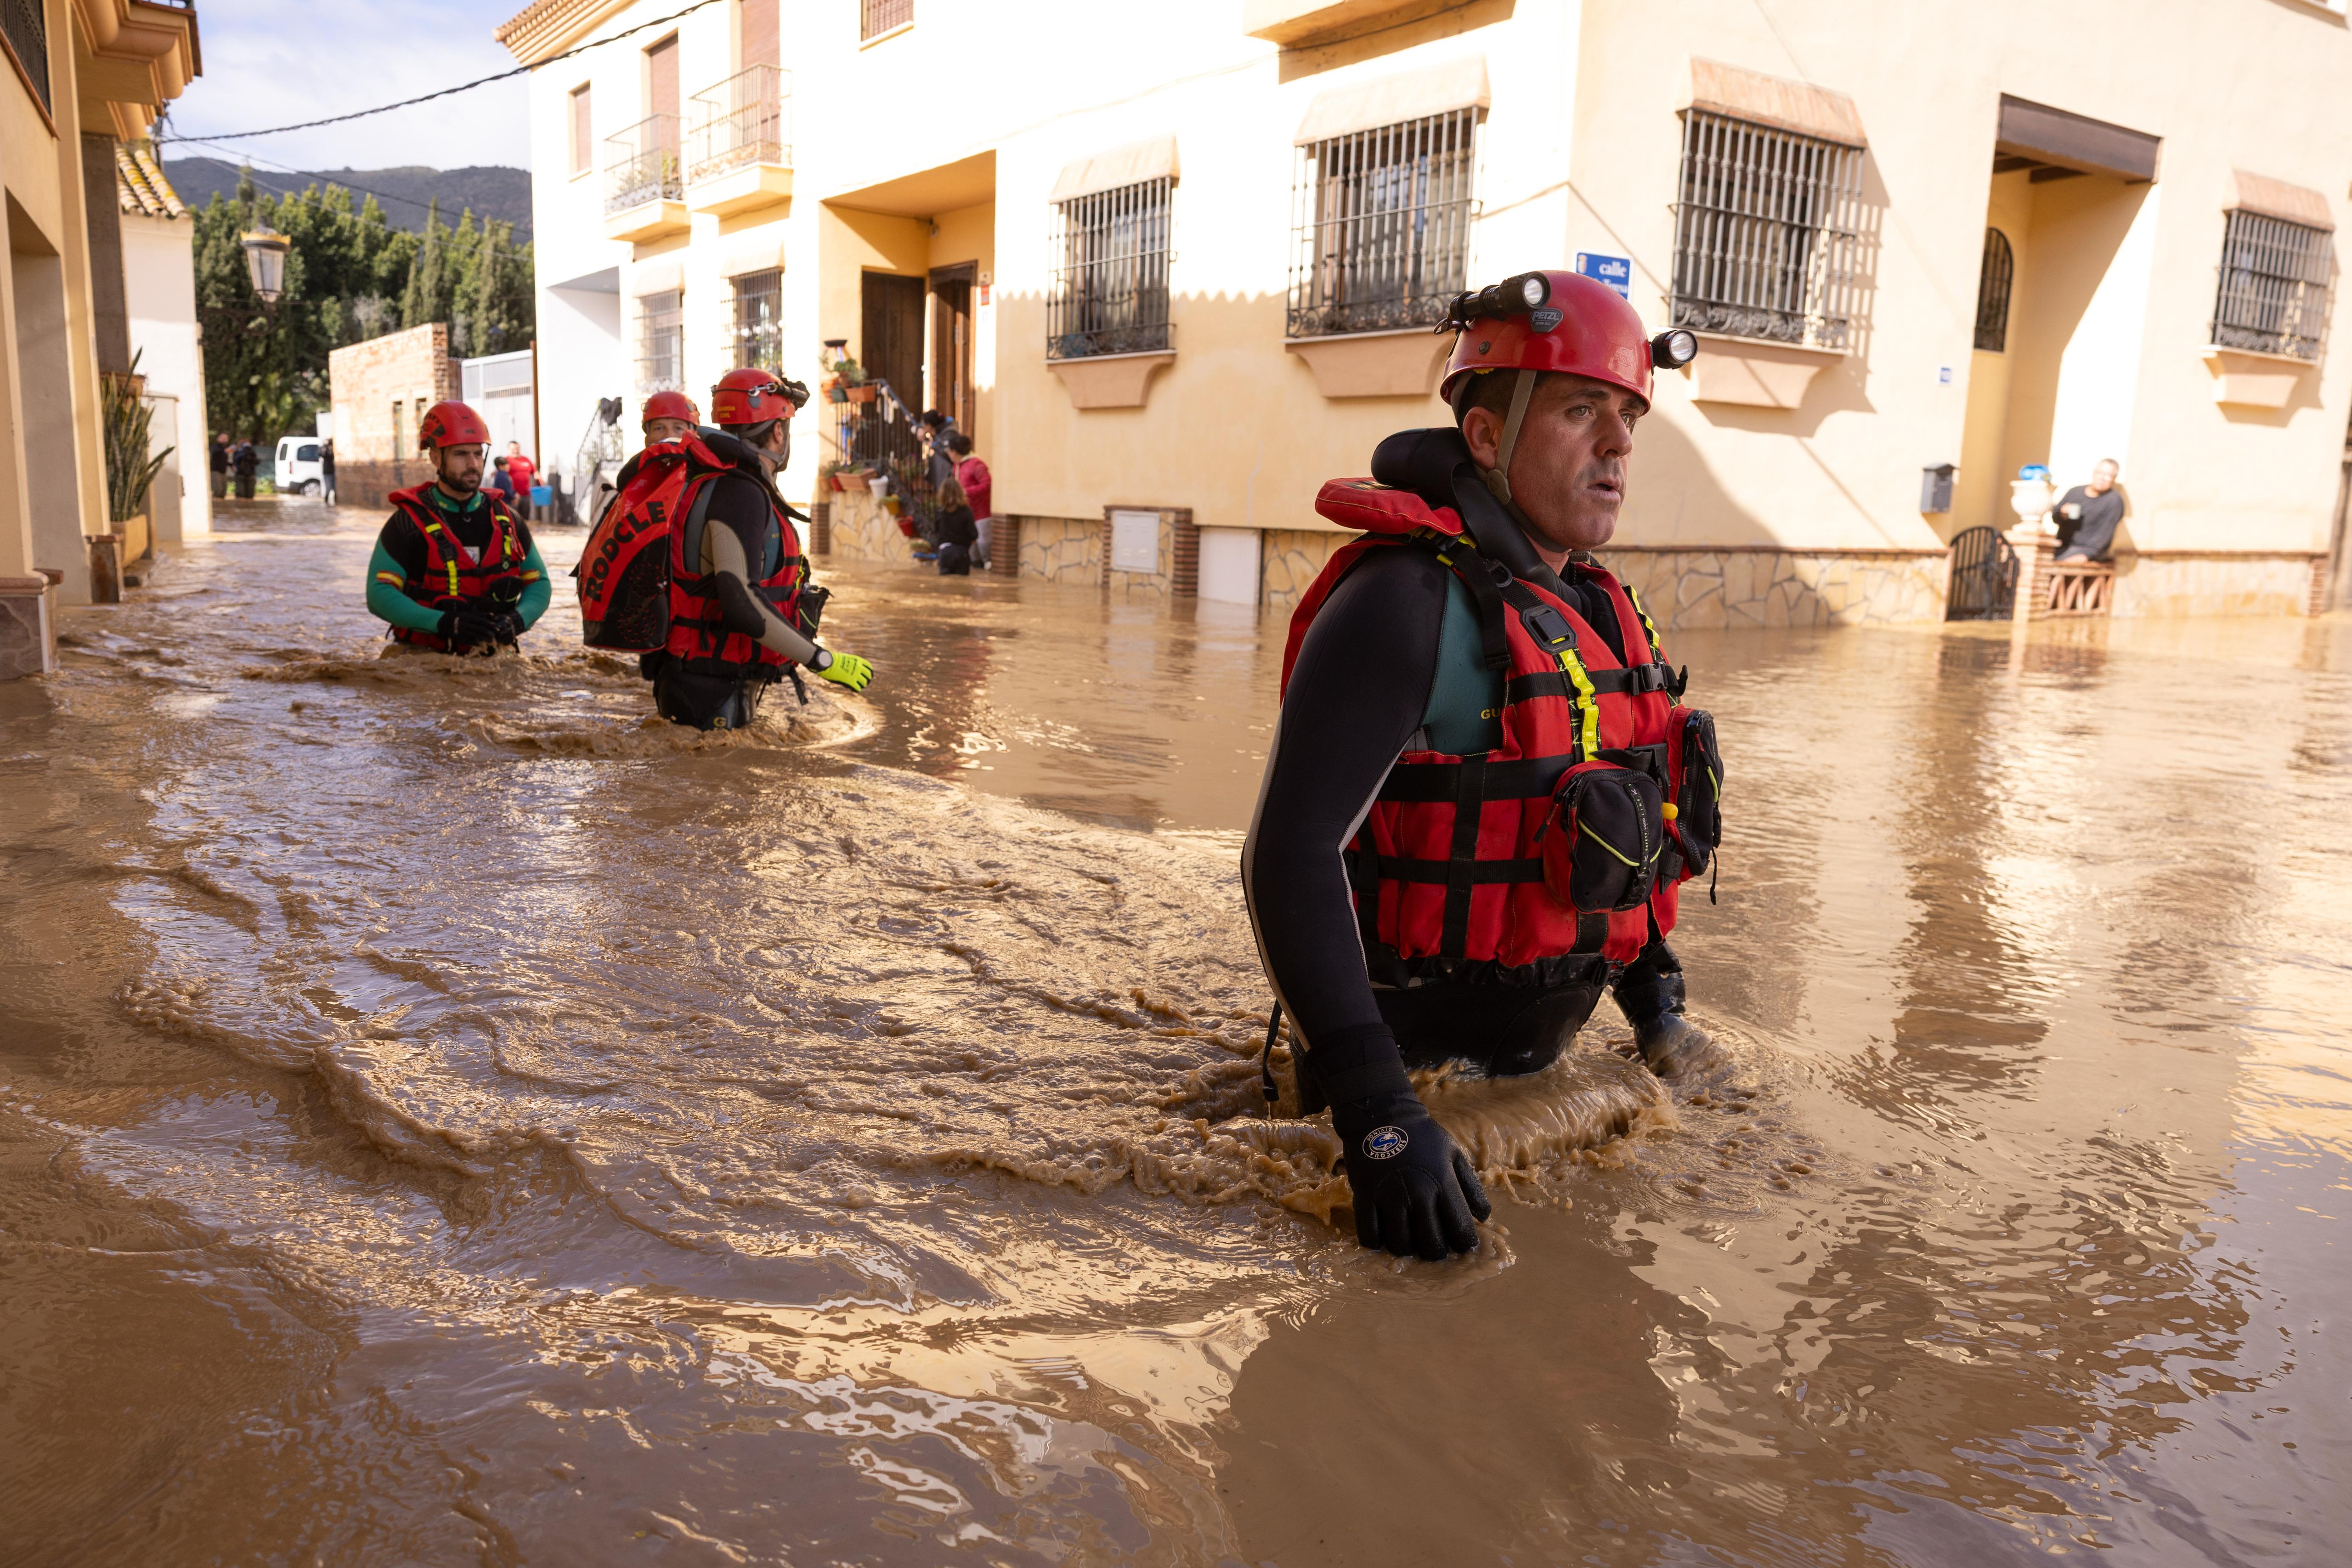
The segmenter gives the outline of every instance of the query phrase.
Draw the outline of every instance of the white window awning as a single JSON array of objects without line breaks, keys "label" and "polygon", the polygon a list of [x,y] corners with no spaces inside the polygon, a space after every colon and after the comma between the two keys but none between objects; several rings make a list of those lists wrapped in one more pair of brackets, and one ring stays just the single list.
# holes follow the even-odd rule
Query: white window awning
[{"label": "white window awning", "polygon": [[2330,233],[2336,226],[2326,196],[2322,192],[2240,170],[2231,170],[2231,189],[2224,210],[2242,210],[2273,217]]},{"label": "white window awning", "polygon": [[1851,97],[1803,82],[1762,74],[1713,61],[1693,58],[1691,100],[1685,107],[1789,131],[1859,149],[1867,145],[1857,107]]},{"label": "white window awning", "polygon": [[636,263],[629,269],[629,292],[637,298],[681,290],[683,282],[683,267],[681,258],[666,257]]},{"label": "white window awning", "polygon": [[1178,139],[1171,134],[1132,142],[1073,162],[1064,166],[1053,188],[1049,200],[1059,203],[1129,185],[1164,178],[1174,182],[1179,176]]},{"label": "white window awning", "polygon": [[1485,56],[1472,55],[1418,70],[1327,90],[1314,99],[1294,138],[1296,145],[1307,145],[1341,136],[1469,109],[1486,110],[1491,101]]}]

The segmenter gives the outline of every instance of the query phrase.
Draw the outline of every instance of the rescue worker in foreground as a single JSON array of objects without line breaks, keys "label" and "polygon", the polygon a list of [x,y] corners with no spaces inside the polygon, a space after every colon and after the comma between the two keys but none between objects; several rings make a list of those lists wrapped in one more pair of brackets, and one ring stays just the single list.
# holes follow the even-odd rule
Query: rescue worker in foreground
[{"label": "rescue worker in foreground", "polygon": [[800,517],[777,494],[773,477],[789,461],[791,420],[808,399],[807,388],[761,369],[730,371],[712,390],[714,431],[688,432],[687,478],[675,500],[670,544],[670,631],[659,658],[648,658],[657,710],[671,721],[702,729],[740,728],[751,722],[765,688],[797,665],[852,691],[864,689],[873,671],[866,660],[821,647],[814,640],[826,591],[814,587],[793,521]]},{"label": "rescue worker in foreground", "polygon": [[452,653],[492,653],[499,644],[511,645],[544,614],[553,593],[543,562],[527,527],[505,502],[483,486],[490,437],[485,421],[463,402],[443,401],[431,406],[419,422],[418,443],[434,467],[435,480],[391,494],[393,513],[381,531],[372,558],[365,602],[370,612],[389,624],[393,639],[412,647]]},{"label": "rescue worker in foreground", "polygon": [[1367,536],[1340,549],[1293,617],[1278,724],[1244,856],[1244,892],[1263,961],[1298,1042],[1299,1114],[1331,1105],[1361,1243],[1433,1259],[1473,1248],[1489,1206],[1471,1163],[1417,1100],[1405,1069],[1459,1060],[1497,1076],[1539,1071],[1566,1049],[1607,986],[1633,1026],[1643,1062],[1666,1076],[1707,1058],[1706,1037],[1683,1017],[1684,976],[1664,937],[1675,920],[1675,883],[1706,868],[1718,835],[1721,770],[1710,719],[1687,708],[1639,602],[1587,552],[1611,539],[1626,490],[1635,426],[1649,406],[1654,353],[1686,363],[1696,341],[1682,331],[1646,341],[1633,309],[1601,283],[1545,271],[1459,298],[1442,329],[1460,331],[1442,387],[1456,426],[1393,435],[1373,455],[1373,479],[1326,484],[1317,510]]}]

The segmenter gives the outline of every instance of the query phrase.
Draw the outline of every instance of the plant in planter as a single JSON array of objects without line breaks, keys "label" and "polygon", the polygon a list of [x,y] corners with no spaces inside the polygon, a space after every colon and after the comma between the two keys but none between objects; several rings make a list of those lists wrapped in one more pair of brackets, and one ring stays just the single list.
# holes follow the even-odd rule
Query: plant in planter
[{"label": "plant in planter", "polygon": [[144,554],[148,538],[145,518],[152,483],[173,447],[156,452],[150,450],[153,408],[144,396],[144,379],[137,368],[143,353],[135,356],[130,373],[102,377],[101,404],[109,517],[129,542],[139,545],[137,554]]}]

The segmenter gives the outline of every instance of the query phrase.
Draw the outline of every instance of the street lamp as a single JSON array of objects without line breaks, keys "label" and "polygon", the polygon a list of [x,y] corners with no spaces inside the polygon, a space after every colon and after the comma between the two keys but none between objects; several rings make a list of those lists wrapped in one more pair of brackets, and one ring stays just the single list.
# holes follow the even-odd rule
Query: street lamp
[{"label": "street lamp", "polygon": [[255,290],[265,304],[273,304],[282,296],[286,258],[291,246],[288,237],[269,227],[266,221],[260,228],[241,234],[240,243],[247,254],[250,280]]}]

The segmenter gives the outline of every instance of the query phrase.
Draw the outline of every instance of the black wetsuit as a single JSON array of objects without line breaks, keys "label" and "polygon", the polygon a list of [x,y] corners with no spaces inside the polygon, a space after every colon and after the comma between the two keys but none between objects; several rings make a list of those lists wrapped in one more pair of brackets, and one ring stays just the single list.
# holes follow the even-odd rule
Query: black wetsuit
[{"label": "black wetsuit", "polygon": [[[1501,1074],[1538,1070],[1570,1043],[1612,976],[1599,953],[1567,955],[1514,975],[1475,965],[1468,978],[1376,986],[1368,965],[1342,856],[1398,755],[1415,747],[1465,754],[1499,744],[1503,677],[1481,661],[1476,607],[1452,572],[1427,549],[1407,545],[1369,552],[1334,590],[1314,620],[1293,670],[1244,858],[1244,887],[1261,949],[1281,1003],[1312,1055],[1326,1040],[1346,1040],[1350,1058],[1378,1047],[1374,1031],[1391,1033],[1408,1067],[1465,1059]],[[1563,582],[1575,606],[1623,661],[1621,630],[1604,592],[1571,572]],[[1615,980],[1620,994],[1680,969],[1670,950],[1656,935]]]}]

